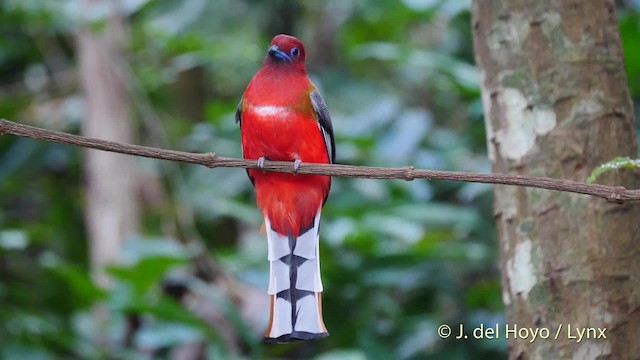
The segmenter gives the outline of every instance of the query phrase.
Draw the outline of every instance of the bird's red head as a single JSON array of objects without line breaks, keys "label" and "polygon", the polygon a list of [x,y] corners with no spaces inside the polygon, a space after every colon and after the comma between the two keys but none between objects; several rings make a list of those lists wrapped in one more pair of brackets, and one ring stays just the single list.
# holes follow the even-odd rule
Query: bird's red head
[{"label": "bird's red head", "polygon": [[301,70],[305,71],[305,65],[306,55],[303,43],[295,37],[283,34],[281,34],[274,37],[271,42],[270,46],[265,57],[265,63],[284,65],[289,65]]}]

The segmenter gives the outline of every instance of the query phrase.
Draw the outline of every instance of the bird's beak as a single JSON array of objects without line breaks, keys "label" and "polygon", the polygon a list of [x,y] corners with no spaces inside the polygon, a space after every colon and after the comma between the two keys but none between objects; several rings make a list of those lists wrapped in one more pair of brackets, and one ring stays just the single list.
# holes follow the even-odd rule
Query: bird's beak
[{"label": "bird's beak", "polygon": [[292,60],[290,56],[283,51],[276,45],[273,45],[269,47],[268,52],[269,56],[290,62],[292,62]]}]

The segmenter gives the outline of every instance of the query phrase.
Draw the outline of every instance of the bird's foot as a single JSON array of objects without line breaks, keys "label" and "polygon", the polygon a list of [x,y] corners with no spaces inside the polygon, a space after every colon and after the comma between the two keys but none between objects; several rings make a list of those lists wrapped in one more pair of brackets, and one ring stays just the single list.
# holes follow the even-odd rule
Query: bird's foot
[{"label": "bird's foot", "polygon": [[257,166],[261,169],[265,168],[264,167],[265,158],[264,156],[260,156],[262,157],[258,158],[257,162]]},{"label": "bird's foot", "polygon": [[295,159],[293,165],[293,173],[296,175],[300,165],[303,162],[299,159]]}]

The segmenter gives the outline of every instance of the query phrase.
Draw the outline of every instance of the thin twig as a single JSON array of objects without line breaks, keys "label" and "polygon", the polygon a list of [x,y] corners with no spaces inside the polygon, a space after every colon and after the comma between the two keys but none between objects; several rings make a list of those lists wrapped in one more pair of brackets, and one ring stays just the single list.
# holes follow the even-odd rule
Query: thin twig
[{"label": "thin twig", "polygon": [[[310,174],[379,179],[398,179],[409,180],[418,179],[459,181],[521,186],[584,194],[599,197],[615,203],[622,203],[640,200],[640,190],[629,190],[623,187],[581,183],[576,181],[519,175],[503,174],[492,174],[416,169],[411,166],[399,168],[390,168],[327,164],[302,163],[296,173]],[[194,153],[140,146],[84,137],[16,123],[0,118],[0,135],[13,135],[51,142],[67,144],[106,151],[166,160],[203,165],[210,168],[221,167],[235,167],[249,169],[258,169],[257,161],[223,157],[213,153]],[[263,170],[293,173],[292,163],[280,161],[265,161]]]}]

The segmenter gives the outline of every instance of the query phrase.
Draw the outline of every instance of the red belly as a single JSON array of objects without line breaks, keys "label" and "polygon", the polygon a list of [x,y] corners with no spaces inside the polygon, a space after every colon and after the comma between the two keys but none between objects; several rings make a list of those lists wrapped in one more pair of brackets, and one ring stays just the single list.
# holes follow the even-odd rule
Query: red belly
[{"label": "red belly", "polygon": [[[246,107],[242,119],[242,141],[244,157],[248,159],[257,159],[262,156],[269,160],[290,161],[299,159],[303,162],[328,163],[329,160],[324,139],[313,114],[303,114],[294,111],[286,112],[272,110],[273,114],[265,110],[258,112]],[[314,218],[328,193],[330,184],[330,177],[315,175],[297,175],[257,170],[249,170],[249,174],[254,180],[258,206],[269,219],[274,230],[282,234],[298,236],[300,232],[312,226]]]}]

